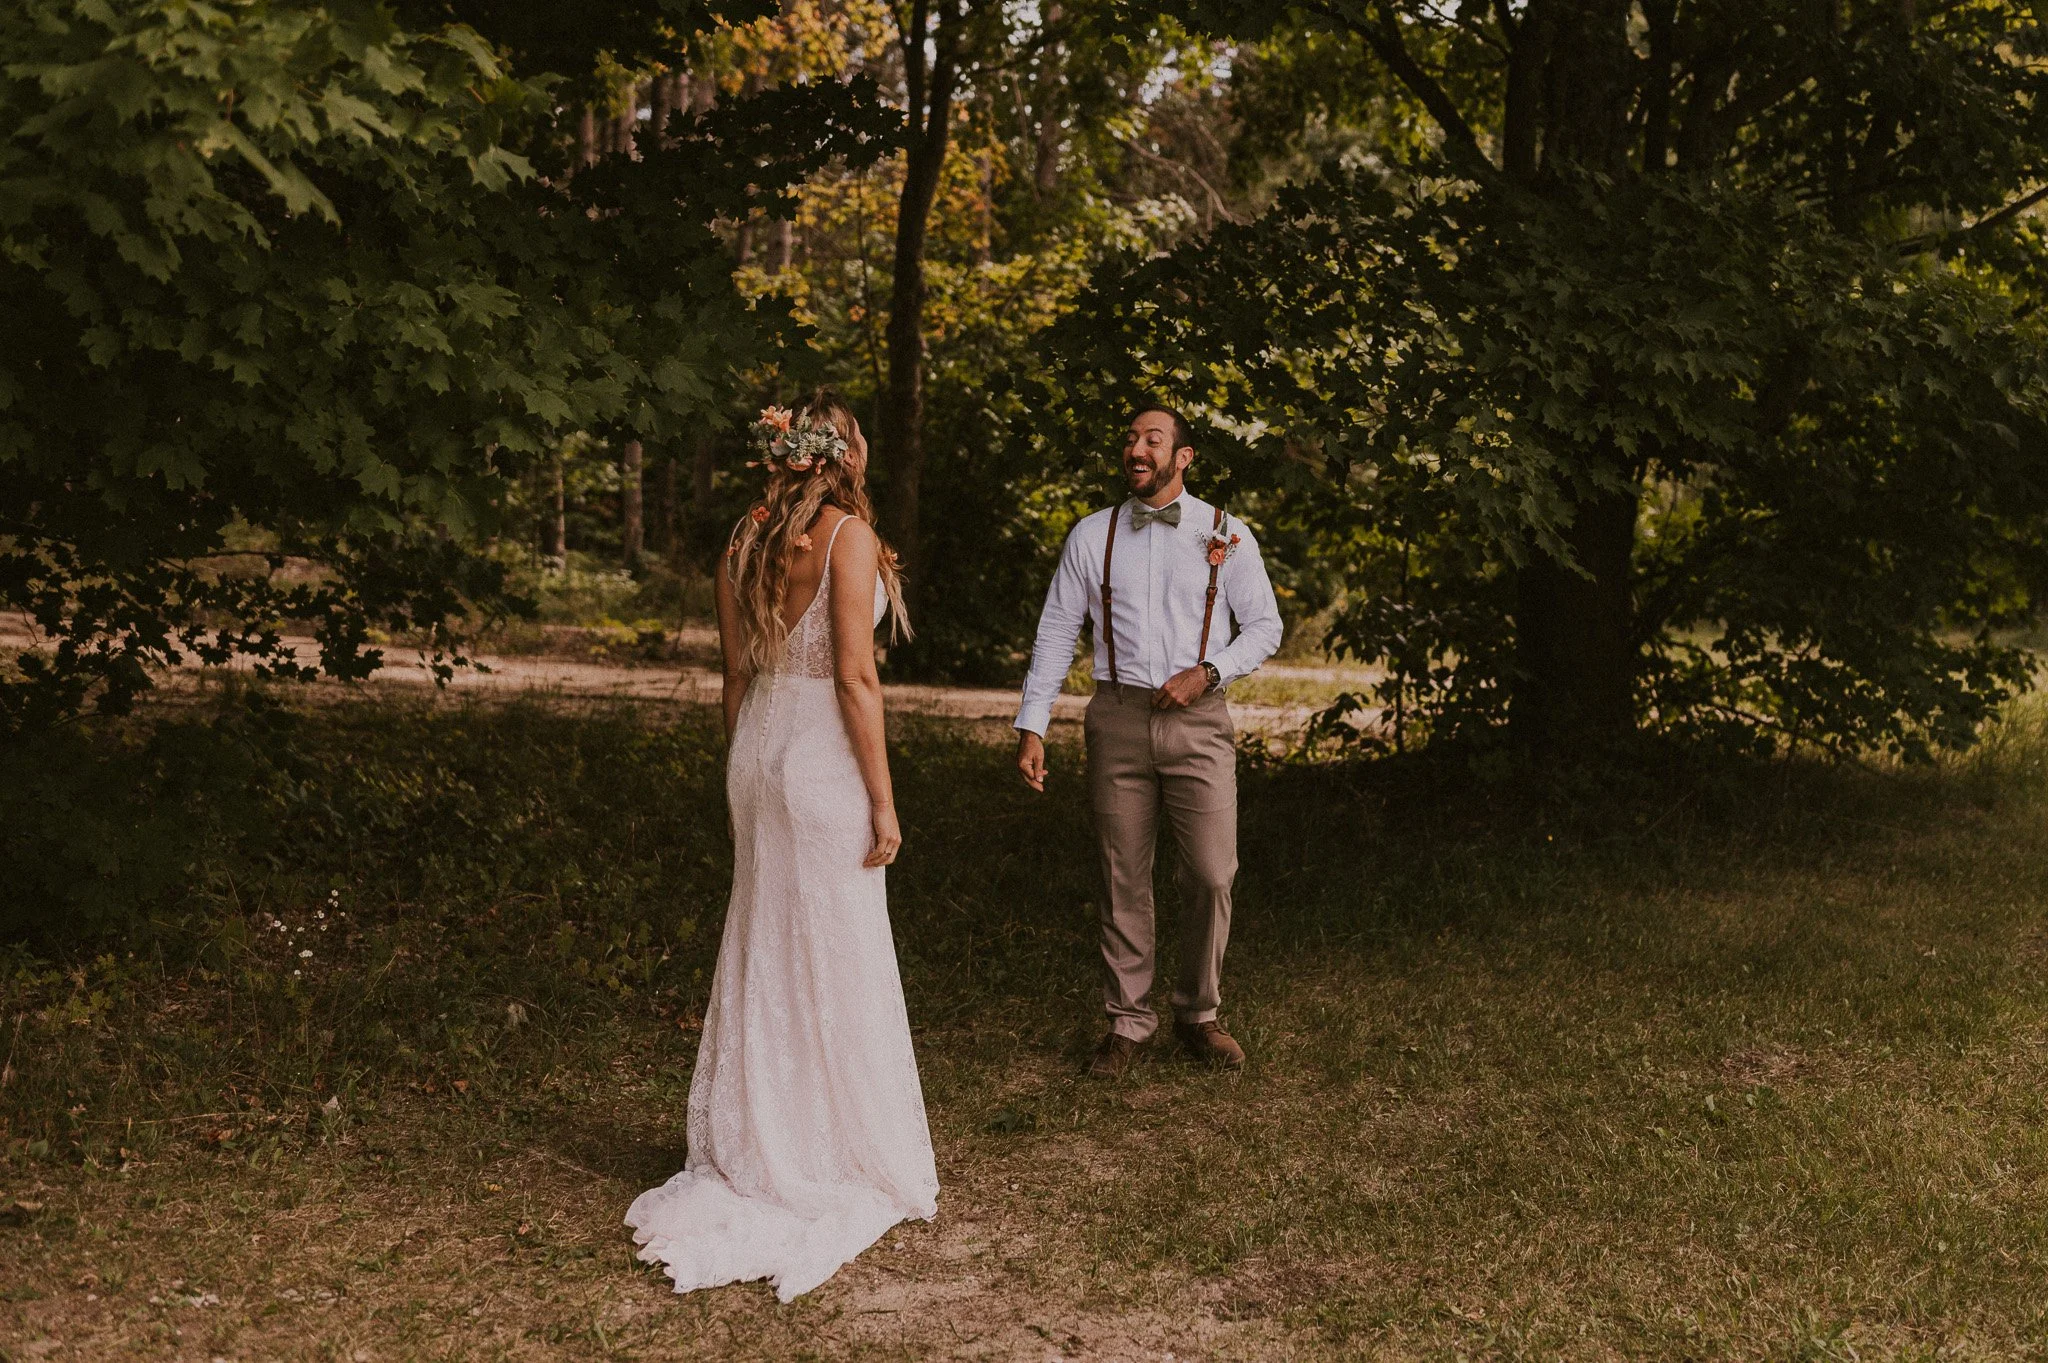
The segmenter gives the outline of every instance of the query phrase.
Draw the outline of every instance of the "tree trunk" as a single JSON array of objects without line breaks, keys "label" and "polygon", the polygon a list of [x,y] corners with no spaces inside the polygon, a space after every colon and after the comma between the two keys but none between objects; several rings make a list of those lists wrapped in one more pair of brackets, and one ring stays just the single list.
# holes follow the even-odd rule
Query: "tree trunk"
[{"label": "tree trunk", "polygon": [[673,566],[677,537],[677,460],[671,456],[656,458],[651,469],[653,482],[647,537],[647,547]]},{"label": "tree trunk", "polygon": [[[1059,67],[1064,55],[1063,45],[1055,40],[1044,45],[1040,59],[1041,67],[1034,85],[1033,103],[1037,124],[1034,141],[1033,186],[1035,196],[1041,200],[1049,197],[1057,187],[1060,157],[1064,142],[1062,83],[1059,78]],[[1044,10],[1044,28],[1050,32],[1059,25],[1063,17],[1061,5],[1055,1]]]},{"label": "tree trunk", "polygon": [[659,139],[665,135],[670,117],[676,105],[676,75],[668,74],[657,78],[650,83],[650,110],[649,129]]},{"label": "tree trunk", "polygon": [[[1633,628],[1633,559],[1638,501],[1635,473],[1611,442],[1586,452],[1589,464],[1614,470],[1629,490],[1597,492],[1578,501],[1566,539],[1574,566],[1540,554],[1518,572],[1515,620],[1517,675],[1511,700],[1511,727],[1518,738],[1540,749],[1571,755],[1609,746],[1633,730],[1637,665]],[[1663,161],[1662,128],[1639,129],[1631,119],[1637,61],[1627,42],[1632,0],[1537,1],[1526,9],[1509,72],[1502,170],[1522,189],[1541,195],[1557,190],[1557,177],[1575,167],[1627,178],[1638,150]],[[1653,47],[1669,41],[1656,27],[1666,5],[1651,4]]]},{"label": "tree trunk", "polygon": [[1581,752],[1610,744],[1633,730],[1637,657],[1633,639],[1632,562],[1639,495],[1632,491],[1600,494],[1577,505],[1575,521],[1565,537],[1581,573],[1546,556],[1537,557],[1518,572],[1515,623],[1518,672],[1511,703],[1511,725],[1516,737],[1540,749]]},{"label": "tree trunk", "polygon": [[914,608],[921,586],[920,500],[924,455],[923,431],[925,342],[921,328],[926,292],[924,255],[931,212],[950,134],[950,115],[956,72],[952,59],[954,36],[943,31],[947,17],[959,22],[950,8],[942,9],[936,61],[927,66],[927,9],[919,0],[903,48],[914,133],[907,150],[905,180],[899,204],[889,318],[885,334],[888,376],[879,414],[880,453],[888,479],[882,517],[886,533],[902,558],[905,594]]},{"label": "tree trunk", "polygon": [[621,154],[632,155],[635,149],[634,142],[638,127],[639,92],[636,88],[630,95],[627,109],[617,119],[615,132],[617,151]]},{"label": "tree trunk", "polygon": [[1678,0],[1651,0],[1643,9],[1646,21],[1649,58],[1644,75],[1642,168],[1645,174],[1656,175],[1665,172],[1670,154],[1673,105],[1672,73],[1674,29]]},{"label": "tree trunk", "polygon": [[711,435],[707,432],[698,435],[692,458],[691,481],[691,518],[695,534],[703,535],[706,543],[705,562],[713,562],[723,547],[719,542],[719,528],[712,524],[713,509],[715,462],[715,448]]},{"label": "tree trunk", "polygon": [[1546,169],[1563,169],[1566,164],[1619,176],[1628,175],[1637,128],[1631,116],[1640,60],[1634,56],[1628,37],[1633,0],[1578,0],[1558,7],[1545,54],[1546,64],[1541,89],[1543,123],[1541,155]]},{"label": "tree trunk", "polygon": [[636,439],[625,442],[621,462],[622,484],[621,503],[622,525],[622,557],[627,570],[637,575],[642,569],[644,541],[643,488],[644,452],[642,442]]},{"label": "tree trunk", "polygon": [[887,481],[883,520],[887,534],[902,557],[906,591],[918,582],[923,560],[919,538],[924,445],[923,438],[925,341],[921,330],[926,290],[923,253],[930,206],[937,179],[938,157],[921,166],[920,148],[913,146],[899,215],[889,320],[884,334],[888,378],[879,419]]},{"label": "tree trunk", "polygon": [[566,562],[566,506],[564,457],[558,448],[550,464],[550,513],[544,520],[544,555],[559,564]]},{"label": "tree trunk", "polygon": [[[754,251],[754,219],[750,214],[741,218],[737,223],[735,241],[735,258],[737,265],[744,267],[752,262]],[[749,98],[759,93],[763,85],[762,77],[757,74],[750,74],[744,78],[740,94],[744,98]]]}]

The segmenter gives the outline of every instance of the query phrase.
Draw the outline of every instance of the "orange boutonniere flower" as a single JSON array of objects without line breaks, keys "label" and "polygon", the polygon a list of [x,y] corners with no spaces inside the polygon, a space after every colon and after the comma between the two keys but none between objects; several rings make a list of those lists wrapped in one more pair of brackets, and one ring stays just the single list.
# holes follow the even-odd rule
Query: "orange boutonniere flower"
[{"label": "orange boutonniere flower", "polygon": [[1209,540],[1206,558],[1210,565],[1219,567],[1235,554],[1242,538],[1236,534],[1231,534],[1226,538],[1220,535],[1212,536]]}]

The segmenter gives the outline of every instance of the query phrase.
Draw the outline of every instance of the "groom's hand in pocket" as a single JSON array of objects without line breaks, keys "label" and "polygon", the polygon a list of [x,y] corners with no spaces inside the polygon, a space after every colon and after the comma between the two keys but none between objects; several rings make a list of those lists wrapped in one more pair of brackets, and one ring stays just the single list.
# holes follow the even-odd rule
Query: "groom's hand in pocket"
[{"label": "groom's hand in pocket", "polygon": [[1028,730],[1019,730],[1019,742],[1017,764],[1025,782],[1035,791],[1043,792],[1048,772],[1048,768],[1043,740],[1041,736]]}]

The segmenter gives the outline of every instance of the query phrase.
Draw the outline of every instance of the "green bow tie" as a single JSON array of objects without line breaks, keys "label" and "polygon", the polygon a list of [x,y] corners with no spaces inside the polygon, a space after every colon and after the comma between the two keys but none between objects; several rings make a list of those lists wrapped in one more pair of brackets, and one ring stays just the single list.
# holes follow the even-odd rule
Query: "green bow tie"
[{"label": "green bow tie", "polygon": [[1143,529],[1148,523],[1157,520],[1171,527],[1177,527],[1181,519],[1181,503],[1177,500],[1157,508],[1151,508],[1140,502],[1132,505],[1132,525],[1134,530]]}]

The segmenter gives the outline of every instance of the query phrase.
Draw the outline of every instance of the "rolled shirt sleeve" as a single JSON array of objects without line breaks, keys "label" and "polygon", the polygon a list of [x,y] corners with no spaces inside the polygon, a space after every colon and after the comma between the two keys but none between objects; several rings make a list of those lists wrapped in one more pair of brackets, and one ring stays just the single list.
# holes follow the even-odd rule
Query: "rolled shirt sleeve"
[{"label": "rolled shirt sleeve", "polygon": [[1049,725],[1053,705],[1068,675],[1081,628],[1089,613],[1092,587],[1083,560],[1082,533],[1085,520],[1069,533],[1048,592],[1038,628],[1015,727],[1043,737]]},{"label": "rolled shirt sleeve", "polygon": [[1256,541],[1249,528],[1232,516],[1233,532],[1243,536],[1237,552],[1224,563],[1220,576],[1221,594],[1240,630],[1230,644],[1209,658],[1216,667],[1224,685],[1248,675],[1270,657],[1281,644],[1283,628],[1277,600]]}]

